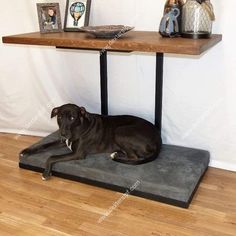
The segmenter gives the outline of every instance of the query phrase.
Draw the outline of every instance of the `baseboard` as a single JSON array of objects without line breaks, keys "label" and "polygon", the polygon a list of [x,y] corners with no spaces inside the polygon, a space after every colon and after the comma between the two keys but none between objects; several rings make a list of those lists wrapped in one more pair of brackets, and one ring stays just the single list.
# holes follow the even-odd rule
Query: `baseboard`
[{"label": "baseboard", "polygon": [[235,164],[228,162],[219,161],[211,160],[210,165],[212,167],[222,169],[236,172],[236,164]]},{"label": "baseboard", "polygon": [[2,129],[4,128],[0,129],[0,132],[3,133],[15,134],[15,139],[19,139],[21,135],[34,136],[41,137],[45,137],[49,135],[51,133],[49,132],[44,132],[34,131],[19,129]]}]

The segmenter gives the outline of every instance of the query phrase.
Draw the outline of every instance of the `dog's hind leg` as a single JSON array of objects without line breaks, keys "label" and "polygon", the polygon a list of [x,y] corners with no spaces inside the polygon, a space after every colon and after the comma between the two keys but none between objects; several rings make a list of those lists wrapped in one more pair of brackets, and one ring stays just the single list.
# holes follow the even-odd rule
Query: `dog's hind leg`
[{"label": "dog's hind leg", "polygon": [[128,151],[120,150],[122,151],[117,151],[111,154],[111,158],[114,160],[137,160],[138,158],[138,156],[132,151],[126,152]]}]

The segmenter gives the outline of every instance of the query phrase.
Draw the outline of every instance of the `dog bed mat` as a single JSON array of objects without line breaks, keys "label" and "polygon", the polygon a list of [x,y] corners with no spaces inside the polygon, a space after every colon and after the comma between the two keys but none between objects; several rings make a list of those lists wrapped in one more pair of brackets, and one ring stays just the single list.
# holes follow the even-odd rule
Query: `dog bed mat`
[{"label": "dog bed mat", "polygon": [[[119,163],[112,160],[108,154],[92,155],[83,160],[72,161],[56,163],[53,167],[53,175],[60,177],[77,181],[84,183],[106,188],[117,191],[127,193],[138,196],[181,207],[188,208],[195,192],[202,178],[208,167],[210,156],[209,152],[201,150],[169,145],[164,145],[159,156],[155,161],[145,164],[135,166]],[[69,153],[70,151],[66,148],[59,148],[57,149],[49,149],[44,152],[20,158],[19,166],[22,168],[39,172],[43,172],[47,158],[52,155]],[[32,146],[35,146],[41,143],[45,143],[59,139],[59,133],[57,131]]]}]

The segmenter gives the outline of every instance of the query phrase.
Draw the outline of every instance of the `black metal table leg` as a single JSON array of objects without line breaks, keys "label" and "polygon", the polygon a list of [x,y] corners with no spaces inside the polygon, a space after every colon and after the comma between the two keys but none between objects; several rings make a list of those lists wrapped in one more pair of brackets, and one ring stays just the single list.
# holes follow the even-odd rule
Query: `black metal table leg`
[{"label": "black metal table leg", "polygon": [[[156,81],[155,102],[155,124],[159,129],[161,132],[162,124],[162,106],[163,86],[163,72],[164,54],[162,53],[157,53],[156,56]],[[107,51],[102,51],[100,54],[100,72],[101,78],[100,82],[101,86],[101,113],[104,115],[108,115],[108,90],[107,85],[108,87],[107,78]]]},{"label": "black metal table leg", "polygon": [[164,54],[162,53],[157,53],[156,56],[156,85],[155,104],[155,125],[159,128],[160,132],[162,128],[162,105],[163,87],[163,72]]},{"label": "black metal table leg", "polygon": [[101,114],[104,115],[108,115],[108,96],[107,79],[107,51],[101,51],[100,54],[100,77],[101,95]]}]

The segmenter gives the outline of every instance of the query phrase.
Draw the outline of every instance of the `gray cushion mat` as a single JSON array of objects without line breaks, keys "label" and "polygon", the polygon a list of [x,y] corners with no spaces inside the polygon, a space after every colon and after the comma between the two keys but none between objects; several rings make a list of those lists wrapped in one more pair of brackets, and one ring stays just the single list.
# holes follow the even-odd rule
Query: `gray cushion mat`
[{"label": "gray cushion mat", "polygon": [[[53,174],[58,176],[75,180],[94,185],[125,192],[129,189],[131,194],[159,201],[186,208],[188,207],[201,179],[208,167],[210,156],[209,152],[200,150],[169,145],[164,145],[158,158],[154,161],[146,164],[135,166],[123,164],[112,161],[108,154],[91,155],[84,160],[78,160],[74,161],[62,162],[55,164],[53,168]],[[67,148],[59,148],[55,150],[51,149],[41,153],[21,158],[19,164],[21,168],[30,169],[36,171],[43,171],[47,158],[51,155],[69,153]],[[58,132],[55,132],[32,146],[55,140],[59,138]]]}]

